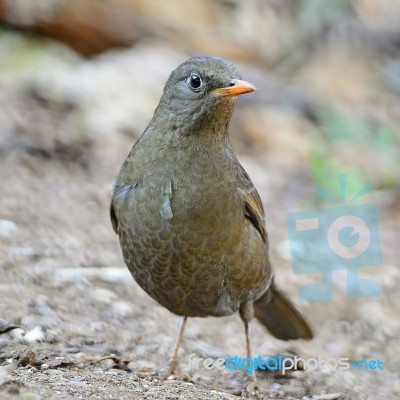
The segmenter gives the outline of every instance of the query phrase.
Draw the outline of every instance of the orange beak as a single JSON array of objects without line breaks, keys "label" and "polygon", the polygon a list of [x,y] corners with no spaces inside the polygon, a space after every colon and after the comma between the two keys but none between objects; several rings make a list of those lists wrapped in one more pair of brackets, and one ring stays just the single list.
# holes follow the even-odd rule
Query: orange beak
[{"label": "orange beak", "polygon": [[241,80],[233,79],[230,86],[216,89],[211,92],[217,94],[221,96],[238,96],[243,94],[252,92],[256,90],[254,86],[248,82]]}]

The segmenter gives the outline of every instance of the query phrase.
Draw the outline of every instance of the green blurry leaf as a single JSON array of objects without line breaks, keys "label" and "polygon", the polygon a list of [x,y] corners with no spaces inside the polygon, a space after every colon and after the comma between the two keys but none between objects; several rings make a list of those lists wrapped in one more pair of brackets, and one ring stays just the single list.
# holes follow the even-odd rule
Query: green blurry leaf
[{"label": "green blurry leaf", "polygon": [[398,145],[395,131],[393,128],[387,127],[382,127],[377,129],[376,136],[376,141],[379,148],[379,150],[388,151],[396,151],[396,149]]},{"label": "green blurry leaf", "polygon": [[[343,165],[338,159],[333,156],[326,156],[322,150],[322,146],[317,144],[316,144],[311,154],[310,161],[310,166],[315,182],[316,186],[320,188],[339,203],[350,201],[363,188],[369,183],[368,176],[361,170],[351,165]],[[332,205],[329,199],[322,197],[316,193],[314,200],[314,203],[319,206],[326,205]],[[339,177],[344,174],[346,175],[346,195],[344,199]]]},{"label": "green blurry leaf", "polygon": [[354,117],[342,111],[327,109],[321,109],[319,113],[319,119],[323,133],[331,139],[336,140],[347,140],[352,139],[365,140],[370,138],[371,134],[371,130],[368,124],[360,118]]},{"label": "green blurry leaf", "polygon": [[300,25],[305,32],[309,34],[317,34],[321,29],[327,25],[332,25],[343,20],[345,16],[351,14],[352,10],[352,5],[350,0],[331,0],[327,1],[319,0],[304,0],[299,14],[299,21]]}]

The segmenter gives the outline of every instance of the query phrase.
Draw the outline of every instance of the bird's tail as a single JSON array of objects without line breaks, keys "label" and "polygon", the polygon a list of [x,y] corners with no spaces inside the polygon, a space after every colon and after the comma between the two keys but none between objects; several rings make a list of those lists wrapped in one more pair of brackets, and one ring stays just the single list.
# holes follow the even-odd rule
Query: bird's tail
[{"label": "bird's tail", "polygon": [[281,340],[302,339],[310,339],[314,336],[308,323],[296,308],[282,292],[276,287],[275,283],[272,283],[272,285],[268,291],[258,300],[254,304],[255,317],[264,325],[273,336]]}]

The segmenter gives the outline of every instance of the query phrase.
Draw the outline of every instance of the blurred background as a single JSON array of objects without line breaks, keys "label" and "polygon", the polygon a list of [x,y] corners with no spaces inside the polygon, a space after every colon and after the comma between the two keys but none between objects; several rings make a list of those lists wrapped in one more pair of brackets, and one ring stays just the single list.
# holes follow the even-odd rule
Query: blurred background
[{"label": "blurred background", "polygon": [[[271,374],[263,378],[272,395],[285,399],[327,395],[342,399],[387,399],[400,397],[399,369],[400,365],[399,269],[400,179],[400,2],[391,0],[247,0],[168,0],[0,0],[0,319],[0,396],[19,398],[29,392],[40,398],[54,398],[55,389],[61,396],[100,396],[98,381],[110,398],[123,398],[133,392],[143,394],[143,386],[136,383],[145,380],[149,393],[157,399],[160,390],[193,398],[207,398],[214,383],[234,385],[244,379],[240,374],[220,376],[219,372],[195,371],[192,387],[167,385],[142,371],[154,371],[165,365],[177,330],[178,318],[168,313],[141,291],[125,269],[108,214],[112,183],[129,150],[149,122],[170,72],[189,57],[200,54],[221,56],[236,64],[244,79],[256,85],[257,92],[239,99],[231,125],[231,137],[239,158],[260,192],[266,211],[272,258],[279,282],[294,300],[301,285],[320,281],[320,274],[295,275],[291,266],[286,220],[288,213],[333,206],[331,202],[319,196],[315,188],[320,187],[341,202],[339,174],[347,174],[347,202],[369,183],[373,189],[356,203],[373,203],[377,210],[383,263],[359,271],[360,275],[380,282],[382,296],[362,299],[347,297],[345,276],[339,274],[333,279],[334,294],[332,303],[300,303],[315,329],[316,339],[309,343],[282,343],[271,338],[255,323],[254,330],[255,354],[290,352],[303,356],[346,357],[353,359],[383,359],[385,371],[306,371],[289,379]],[[191,321],[182,351],[183,365],[192,352],[204,357],[244,355],[244,339],[238,317]],[[10,324],[22,324],[29,333],[23,338],[18,329],[10,330]],[[77,375],[85,377],[85,387],[69,382],[80,382]]]}]

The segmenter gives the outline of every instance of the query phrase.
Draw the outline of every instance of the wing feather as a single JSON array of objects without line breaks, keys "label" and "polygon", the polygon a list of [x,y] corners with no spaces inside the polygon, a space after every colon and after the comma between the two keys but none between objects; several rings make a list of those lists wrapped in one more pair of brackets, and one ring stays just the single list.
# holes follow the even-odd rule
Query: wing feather
[{"label": "wing feather", "polygon": [[254,185],[249,176],[242,166],[239,163],[239,179],[240,185],[238,189],[243,198],[244,206],[244,212],[245,216],[254,226],[257,229],[265,243],[268,244],[268,240],[265,225],[265,215],[263,205],[260,197]]}]

